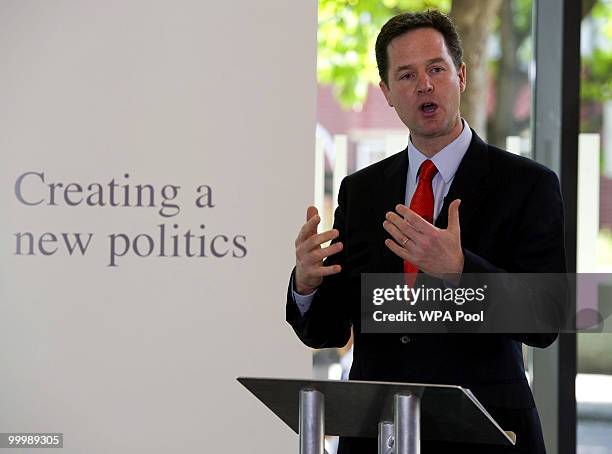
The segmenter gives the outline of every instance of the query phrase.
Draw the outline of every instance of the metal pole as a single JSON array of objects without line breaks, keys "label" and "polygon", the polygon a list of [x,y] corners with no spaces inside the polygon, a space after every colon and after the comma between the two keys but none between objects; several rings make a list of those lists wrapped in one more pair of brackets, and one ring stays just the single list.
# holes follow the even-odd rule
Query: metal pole
[{"label": "metal pole", "polygon": [[299,454],[324,454],[324,395],[320,392],[313,389],[302,389],[300,392],[299,409],[299,443],[300,445]]},{"label": "metal pole", "polygon": [[396,394],[394,398],[394,454],[420,454],[420,397],[410,394]]},{"label": "metal pole", "polygon": [[378,454],[393,454],[393,449],[394,441],[393,436],[394,426],[392,422],[386,421],[380,421],[378,427]]}]

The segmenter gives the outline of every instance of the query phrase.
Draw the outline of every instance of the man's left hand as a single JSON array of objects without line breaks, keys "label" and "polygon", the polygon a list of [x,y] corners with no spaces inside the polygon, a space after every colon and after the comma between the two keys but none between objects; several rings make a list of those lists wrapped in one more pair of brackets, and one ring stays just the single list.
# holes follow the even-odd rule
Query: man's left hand
[{"label": "man's left hand", "polygon": [[396,212],[387,212],[383,226],[393,239],[386,239],[385,244],[393,253],[404,260],[413,264],[426,273],[438,278],[455,281],[459,278],[464,266],[464,257],[461,245],[459,215],[459,208],[460,200],[456,199],[449,206],[447,229],[440,229],[431,224],[404,205],[400,204],[396,206]]}]

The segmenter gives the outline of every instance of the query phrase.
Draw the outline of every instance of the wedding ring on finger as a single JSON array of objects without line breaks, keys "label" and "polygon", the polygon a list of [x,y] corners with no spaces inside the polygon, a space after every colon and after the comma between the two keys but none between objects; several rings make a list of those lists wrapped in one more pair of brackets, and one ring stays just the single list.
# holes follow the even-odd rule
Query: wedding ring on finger
[{"label": "wedding ring on finger", "polygon": [[408,241],[408,237],[406,237],[401,244],[404,249],[405,245]]}]

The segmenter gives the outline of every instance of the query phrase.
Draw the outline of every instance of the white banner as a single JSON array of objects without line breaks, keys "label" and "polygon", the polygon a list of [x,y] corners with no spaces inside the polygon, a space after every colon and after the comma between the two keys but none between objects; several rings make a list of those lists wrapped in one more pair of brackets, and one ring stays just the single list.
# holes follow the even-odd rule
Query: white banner
[{"label": "white banner", "polygon": [[234,380],[239,375],[298,377],[311,375],[311,357],[283,320],[286,284],[293,261],[293,242],[312,197],[316,83],[316,3],[275,0],[216,2],[190,1],[48,1],[0,1],[0,148],[2,155],[0,309],[0,432],[64,433],[63,450],[69,453],[263,452],[286,453],[297,449],[297,437]]}]

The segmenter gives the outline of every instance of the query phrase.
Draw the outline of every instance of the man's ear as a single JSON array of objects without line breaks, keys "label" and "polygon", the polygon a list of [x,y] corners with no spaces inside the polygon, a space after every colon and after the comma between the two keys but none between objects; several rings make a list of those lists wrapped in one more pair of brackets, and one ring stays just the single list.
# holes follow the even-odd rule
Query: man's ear
[{"label": "man's ear", "polygon": [[459,69],[458,74],[460,86],[460,92],[462,93],[465,91],[467,83],[467,76],[466,67],[465,63],[462,63],[460,68]]},{"label": "man's ear", "polygon": [[384,95],[387,102],[390,107],[394,107],[390,99],[390,91],[386,83],[382,80],[379,82],[379,86]]}]

